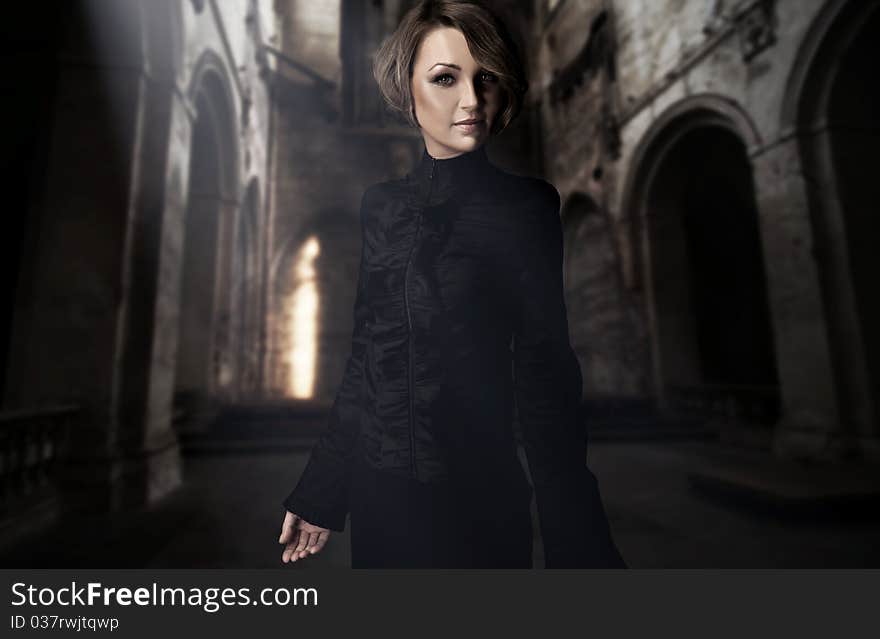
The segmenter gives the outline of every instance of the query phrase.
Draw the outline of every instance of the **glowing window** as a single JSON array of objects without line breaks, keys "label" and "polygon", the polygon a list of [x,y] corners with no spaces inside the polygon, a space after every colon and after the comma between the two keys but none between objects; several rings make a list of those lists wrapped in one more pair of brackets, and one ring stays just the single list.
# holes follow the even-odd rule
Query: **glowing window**
[{"label": "glowing window", "polygon": [[289,348],[287,354],[289,375],[288,386],[288,394],[294,398],[307,399],[313,397],[316,367],[318,312],[320,303],[314,263],[320,252],[320,245],[316,237],[312,236],[300,248],[294,262],[293,274],[295,283],[293,293],[290,298],[288,313],[288,322]]}]

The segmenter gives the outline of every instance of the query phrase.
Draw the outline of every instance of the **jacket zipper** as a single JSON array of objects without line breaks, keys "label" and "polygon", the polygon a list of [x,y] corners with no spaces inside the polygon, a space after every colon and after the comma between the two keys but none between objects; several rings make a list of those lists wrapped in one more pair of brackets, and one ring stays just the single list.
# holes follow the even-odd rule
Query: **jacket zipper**
[{"label": "jacket zipper", "polygon": [[436,160],[432,157],[427,196],[417,215],[417,223],[414,241],[409,253],[405,269],[404,288],[404,299],[407,318],[408,332],[408,384],[409,418],[410,454],[410,473],[416,479],[415,456],[414,399],[413,328],[408,293],[408,281],[412,256],[419,239],[422,219],[422,211],[429,201],[432,189],[434,170]]}]

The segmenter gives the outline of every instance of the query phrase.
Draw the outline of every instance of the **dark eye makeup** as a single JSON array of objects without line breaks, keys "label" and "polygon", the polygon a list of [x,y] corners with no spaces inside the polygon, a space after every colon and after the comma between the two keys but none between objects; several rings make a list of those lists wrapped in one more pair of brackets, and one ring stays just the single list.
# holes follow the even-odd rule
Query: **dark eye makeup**
[{"label": "dark eye makeup", "polygon": [[[432,79],[432,82],[441,86],[450,86],[455,82],[455,77],[449,73],[442,73]],[[493,83],[497,81],[497,76],[490,72],[484,71],[480,73],[480,77],[487,78],[489,83]],[[444,80],[448,77],[448,81]]]}]

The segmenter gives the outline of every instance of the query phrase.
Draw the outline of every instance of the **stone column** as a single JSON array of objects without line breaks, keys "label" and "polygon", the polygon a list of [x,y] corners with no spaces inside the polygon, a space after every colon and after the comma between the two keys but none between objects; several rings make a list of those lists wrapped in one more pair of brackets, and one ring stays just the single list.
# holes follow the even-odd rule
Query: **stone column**
[{"label": "stone column", "polygon": [[121,16],[94,27],[112,30],[97,36],[82,25],[72,25],[70,41],[62,50],[45,182],[32,214],[39,228],[15,314],[7,405],[24,409],[58,403],[74,403],[82,409],[62,459],[62,479],[66,506],[90,509],[125,508],[160,498],[180,483],[179,449],[170,422],[168,327],[176,308],[166,303],[176,278],[174,219],[182,214],[181,189],[187,164],[169,161],[169,136],[188,126],[179,105],[174,105],[174,86],[149,75],[140,56],[138,25],[134,15],[120,2]]},{"label": "stone column", "polygon": [[756,194],[763,247],[782,401],[782,417],[776,428],[773,447],[778,454],[789,457],[836,458],[843,453],[847,445],[842,436],[825,305],[823,304],[819,268],[816,258],[814,235],[796,140],[792,138],[760,152],[753,157]]},{"label": "stone column", "polygon": [[236,397],[236,374],[235,367],[237,363],[234,351],[233,333],[235,326],[233,319],[238,310],[234,308],[235,301],[231,297],[232,271],[235,252],[235,231],[240,202],[232,199],[220,198],[215,205],[218,217],[214,284],[214,309],[212,321],[212,348],[211,379],[212,389],[219,398],[233,401]]}]

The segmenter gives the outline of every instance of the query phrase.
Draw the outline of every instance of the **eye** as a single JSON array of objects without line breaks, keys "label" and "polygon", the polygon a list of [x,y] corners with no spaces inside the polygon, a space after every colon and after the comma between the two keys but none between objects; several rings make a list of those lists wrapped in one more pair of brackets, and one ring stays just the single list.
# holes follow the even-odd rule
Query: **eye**
[{"label": "eye", "polygon": [[486,71],[481,74],[481,78],[485,81],[492,83],[497,82],[498,79],[496,75],[490,72]]},{"label": "eye", "polygon": [[[451,85],[454,81],[454,77],[448,73],[444,73],[434,78],[433,82],[442,86],[447,86]],[[445,77],[450,80],[449,82],[443,81]]]}]

